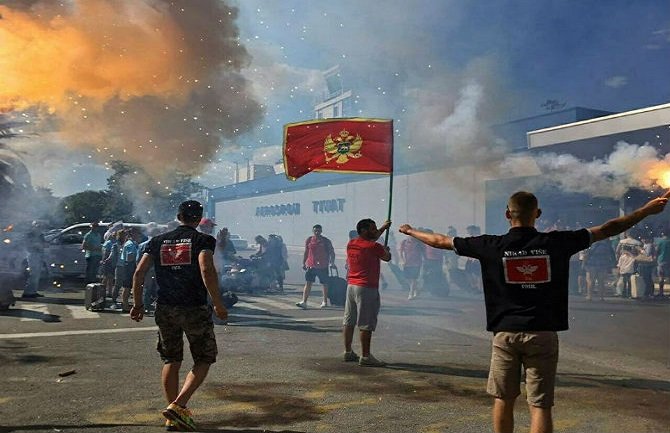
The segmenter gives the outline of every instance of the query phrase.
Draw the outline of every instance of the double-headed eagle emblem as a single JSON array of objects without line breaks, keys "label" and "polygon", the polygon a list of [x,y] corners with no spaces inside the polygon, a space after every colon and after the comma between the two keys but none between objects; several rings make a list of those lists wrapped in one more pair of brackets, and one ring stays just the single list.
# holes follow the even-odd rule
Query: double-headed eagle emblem
[{"label": "double-headed eagle emblem", "polygon": [[525,278],[530,279],[535,272],[538,268],[540,266],[526,264],[525,265],[516,267],[517,270],[522,273]]},{"label": "double-headed eagle emblem", "polygon": [[337,164],[344,164],[351,158],[355,159],[361,157],[362,155],[360,151],[363,144],[363,139],[357,133],[355,137],[346,130],[342,130],[334,139],[329,134],[325,140],[324,145],[324,151],[327,163],[334,159]]}]

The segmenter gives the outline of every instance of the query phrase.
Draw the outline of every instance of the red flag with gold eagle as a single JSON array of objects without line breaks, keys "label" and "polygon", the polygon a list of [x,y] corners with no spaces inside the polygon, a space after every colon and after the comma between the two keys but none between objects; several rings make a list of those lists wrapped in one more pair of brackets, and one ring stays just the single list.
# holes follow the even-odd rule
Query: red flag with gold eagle
[{"label": "red flag with gold eagle", "polygon": [[336,119],[323,119],[287,124],[284,128],[283,157],[286,175],[289,179],[294,180],[312,171],[327,172],[371,173],[393,173],[393,125],[390,119],[338,118]]}]

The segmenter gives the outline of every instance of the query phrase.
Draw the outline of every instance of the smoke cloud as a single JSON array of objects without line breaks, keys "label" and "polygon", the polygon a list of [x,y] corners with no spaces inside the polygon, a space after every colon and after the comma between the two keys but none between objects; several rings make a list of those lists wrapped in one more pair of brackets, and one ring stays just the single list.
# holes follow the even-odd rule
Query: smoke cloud
[{"label": "smoke cloud", "polygon": [[583,193],[587,193],[595,197],[620,198],[629,188],[653,189],[659,186],[665,188],[670,187],[670,155],[661,156],[653,146],[630,144],[622,141],[617,143],[614,151],[604,159],[585,162],[571,155],[542,154],[535,159],[543,174],[549,181],[567,191]]},{"label": "smoke cloud", "polygon": [[36,133],[45,134],[55,131],[59,140],[76,151],[91,151],[99,163],[119,159],[141,166],[156,178],[167,178],[171,172],[198,173],[210,159],[218,147],[251,129],[262,118],[262,109],[250,91],[250,85],[240,72],[251,60],[238,38],[237,10],[218,0],[203,0],[196,3],[185,0],[72,0],[64,3],[47,1],[7,2],[0,8],[0,111],[36,110],[45,121],[36,126]]}]

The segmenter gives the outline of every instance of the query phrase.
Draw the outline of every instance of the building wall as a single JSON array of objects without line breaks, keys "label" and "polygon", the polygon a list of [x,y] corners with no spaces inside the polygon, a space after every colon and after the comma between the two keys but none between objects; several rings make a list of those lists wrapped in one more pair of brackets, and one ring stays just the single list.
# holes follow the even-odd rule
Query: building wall
[{"label": "building wall", "polygon": [[[280,234],[288,246],[301,246],[315,224],[322,224],[324,234],[333,241],[335,248],[344,248],[348,239],[348,234],[360,219],[372,217],[379,225],[387,218],[388,204],[389,178],[380,178],[289,192],[260,195],[248,198],[216,202],[215,207],[216,222],[221,226],[227,226],[232,233],[238,234],[252,242],[254,237],[259,234],[266,236],[271,233]],[[472,191],[462,192],[463,184],[454,187],[441,171],[432,171],[394,177],[394,187],[392,216],[394,236],[398,239],[404,236],[397,233],[397,227],[404,222],[415,226],[431,228],[444,233],[449,225],[454,225],[463,234],[467,225],[474,224],[484,226],[484,182],[472,182],[477,173],[470,169],[465,171],[463,182],[475,187]]]}]

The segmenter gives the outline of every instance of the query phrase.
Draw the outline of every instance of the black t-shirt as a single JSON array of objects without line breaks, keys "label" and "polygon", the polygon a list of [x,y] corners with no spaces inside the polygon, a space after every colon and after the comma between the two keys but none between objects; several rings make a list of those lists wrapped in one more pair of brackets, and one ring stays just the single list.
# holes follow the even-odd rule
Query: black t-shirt
[{"label": "black t-shirt", "polygon": [[527,331],[559,331],[568,329],[568,274],[570,257],[577,252],[588,247],[592,238],[587,228],[575,231],[556,231],[544,233],[530,227],[518,227],[501,236],[486,235],[464,238],[454,237],[454,249],[460,255],[478,259],[481,264],[487,316],[487,330],[495,332],[502,331],[518,332]]},{"label": "black t-shirt", "polygon": [[214,237],[200,232],[190,226],[180,226],[175,230],[152,238],[146,248],[145,253],[150,255],[153,260],[158,287],[157,292],[157,304],[187,306],[198,306],[207,304],[207,291],[202,278],[198,258],[199,254],[205,249],[214,252],[216,241]]}]

